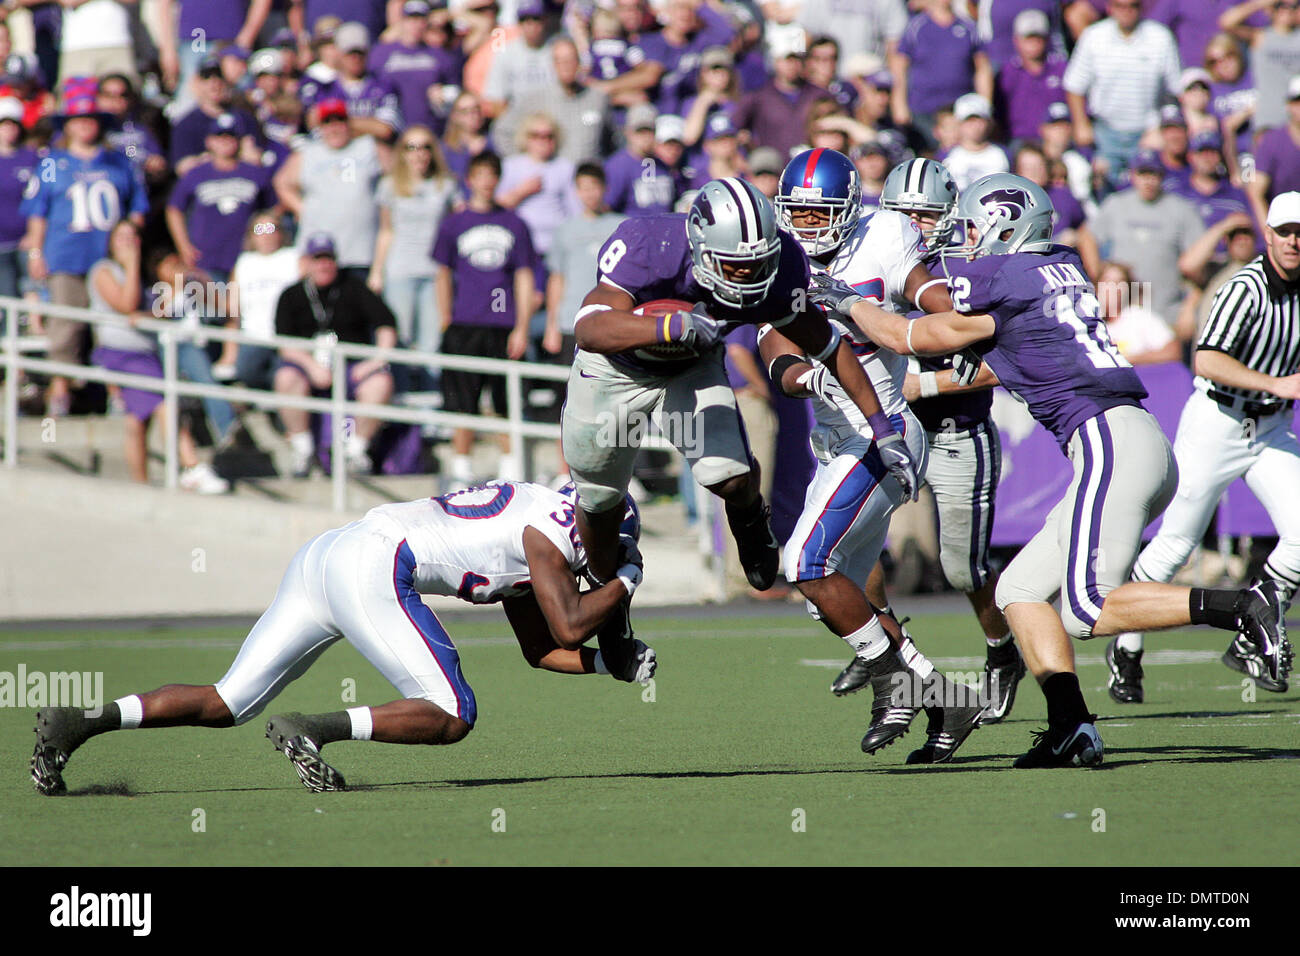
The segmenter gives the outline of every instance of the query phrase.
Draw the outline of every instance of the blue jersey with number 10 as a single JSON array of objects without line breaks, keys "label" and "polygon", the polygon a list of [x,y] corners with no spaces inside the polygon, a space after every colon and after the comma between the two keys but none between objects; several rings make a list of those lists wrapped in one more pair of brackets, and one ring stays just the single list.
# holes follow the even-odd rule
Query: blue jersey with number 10
[{"label": "blue jersey with number 10", "polygon": [[1137,405],[1148,395],[1135,371],[1110,340],[1093,287],[1076,252],[1064,246],[1054,246],[1050,252],[986,256],[971,261],[948,260],[949,284],[954,309],[967,314],[989,313],[996,323],[996,333],[974,346],[1011,394],[1026,405],[1035,419],[1051,432],[1066,451],[1071,435],[1083,422],[1114,406]]},{"label": "blue jersey with number 10", "polygon": [[82,160],[64,151],[54,151],[38,164],[23,211],[25,215],[43,217],[47,222],[46,239],[43,254],[50,272],[86,275],[94,263],[107,255],[109,234],[118,221],[132,214],[145,215],[148,210],[147,194],[139,174],[125,155],[102,148],[93,158]]}]

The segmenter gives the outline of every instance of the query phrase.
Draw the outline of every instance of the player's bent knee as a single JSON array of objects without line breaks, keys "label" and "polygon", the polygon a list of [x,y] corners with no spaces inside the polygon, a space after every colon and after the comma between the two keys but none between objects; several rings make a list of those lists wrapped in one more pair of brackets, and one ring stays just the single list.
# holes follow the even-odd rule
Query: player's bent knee
[{"label": "player's bent knee", "polygon": [[1093,630],[1096,624],[1095,620],[1087,620],[1076,615],[1068,607],[1063,609],[1060,616],[1065,630],[1069,637],[1080,640],[1089,640],[1093,638]]},{"label": "player's bent knee", "polygon": [[983,582],[974,581],[969,564],[969,559],[965,554],[959,558],[955,556],[946,556],[941,552],[940,561],[941,567],[945,577],[952,588],[962,593],[968,593],[978,590],[983,586]]},{"label": "player's bent knee", "polygon": [[444,733],[443,744],[454,744],[464,739],[470,732],[473,728],[473,725],[459,718],[452,717],[449,721]]},{"label": "player's bent knee", "polygon": [[585,482],[575,477],[575,486],[577,491],[581,509],[589,515],[600,515],[606,512],[625,507],[624,502],[626,492],[613,487]]},{"label": "player's bent knee", "polygon": [[750,477],[751,473],[747,472],[729,477],[714,484],[707,486],[710,492],[725,500],[730,500],[738,498],[743,499],[748,497],[750,489]]}]

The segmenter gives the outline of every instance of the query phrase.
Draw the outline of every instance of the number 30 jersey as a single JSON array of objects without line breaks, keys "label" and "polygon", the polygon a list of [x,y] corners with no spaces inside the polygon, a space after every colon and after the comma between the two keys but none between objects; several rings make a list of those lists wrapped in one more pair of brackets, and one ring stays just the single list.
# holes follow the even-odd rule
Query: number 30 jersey
[{"label": "number 30 jersey", "polygon": [[1114,406],[1140,406],[1147,393],[1136,372],[1111,342],[1091,283],[1075,250],[1055,245],[1050,252],[984,256],[973,260],[947,259],[953,308],[966,314],[991,314],[997,326],[993,336],[973,345],[1012,395],[1025,404],[1035,419],[1052,433],[1066,452],[1071,435],[1083,422]]},{"label": "number 30 jersey", "polygon": [[363,520],[378,524],[398,540],[405,539],[416,561],[415,586],[420,593],[453,596],[477,604],[495,603],[527,592],[532,580],[522,540],[525,528],[536,527],[559,549],[575,574],[587,563],[577,532],[573,501],[539,484],[502,481],[437,497],[378,506],[367,513]]}]

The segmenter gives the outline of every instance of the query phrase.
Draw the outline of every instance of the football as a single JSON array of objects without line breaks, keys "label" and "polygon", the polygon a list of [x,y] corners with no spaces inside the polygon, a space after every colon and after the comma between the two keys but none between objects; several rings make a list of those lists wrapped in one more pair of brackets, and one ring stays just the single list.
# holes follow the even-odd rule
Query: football
[{"label": "football", "polygon": [[[660,317],[679,311],[690,312],[694,306],[690,303],[682,300],[666,299],[658,299],[641,304],[633,310],[635,314]],[[698,356],[698,352],[684,345],[678,344],[662,344],[636,349],[637,353],[656,359],[678,359]]]}]

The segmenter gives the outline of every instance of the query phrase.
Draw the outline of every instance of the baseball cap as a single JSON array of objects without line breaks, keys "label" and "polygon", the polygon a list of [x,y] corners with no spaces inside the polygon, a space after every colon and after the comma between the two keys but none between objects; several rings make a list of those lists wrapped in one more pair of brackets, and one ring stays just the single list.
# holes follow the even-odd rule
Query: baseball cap
[{"label": "baseball cap", "polygon": [[748,161],[751,175],[767,174],[780,175],[784,168],[784,164],[778,151],[770,147],[760,147],[755,149],[749,154]]},{"label": "baseball cap", "polygon": [[327,41],[333,41],[342,22],[341,18],[336,15],[328,14],[317,18],[313,26],[312,40],[316,43]]},{"label": "baseball cap", "polygon": [[657,119],[655,125],[656,141],[663,143],[674,141],[684,143],[685,124],[681,117],[671,114],[662,114]]},{"label": "baseball cap", "polygon": [[894,83],[894,79],[892,73],[888,70],[880,68],[866,77],[866,82],[871,85],[880,90],[892,90]]},{"label": "baseball cap", "polygon": [[1287,97],[1288,101],[1300,99],[1300,74],[1292,77],[1288,83],[1287,92]]},{"label": "baseball cap", "polygon": [[318,232],[308,238],[305,249],[307,257],[325,257],[336,258],[335,246],[332,237],[328,233]]},{"label": "baseball cap", "polygon": [[651,129],[655,127],[659,115],[656,108],[649,104],[639,104],[628,109],[624,128],[630,130]]},{"label": "baseball cap", "polygon": [[1214,130],[1207,130],[1194,135],[1189,142],[1189,152],[1208,150],[1222,151],[1223,143],[1220,133]]},{"label": "baseball cap", "polygon": [[250,57],[248,67],[251,74],[255,76],[271,74],[278,75],[284,71],[284,55],[282,50],[273,47],[258,50]]},{"label": "baseball cap", "polygon": [[730,51],[725,47],[715,46],[705,49],[701,55],[700,64],[702,69],[719,66],[733,67],[734,59]]},{"label": "baseball cap", "polygon": [[870,53],[860,52],[851,54],[842,60],[842,68],[845,75],[849,77],[866,77],[882,69],[884,64],[880,57]]},{"label": "baseball cap", "polygon": [[24,112],[24,108],[22,102],[16,97],[9,96],[0,98],[0,122],[7,121],[17,122],[21,125]]},{"label": "baseball cap", "polygon": [[1050,32],[1050,23],[1046,13],[1038,9],[1025,9],[1015,16],[1013,23],[1013,32],[1016,37],[1031,36],[1048,36]]},{"label": "baseball cap", "polygon": [[209,125],[207,131],[207,136],[217,136],[221,135],[238,136],[238,124],[235,117],[229,113],[222,113],[213,119]]},{"label": "baseball cap", "polygon": [[1205,69],[1198,67],[1190,67],[1183,70],[1180,76],[1179,85],[1180,92],[1185,92],[1193,85],[1197,83],[1203,84],[1208,88],[1212,85],[1212,78],[1209,73]]},{"label": "baseball cap", "polygon": [[426,17],[430,11],[428,3],[423,0],[407,0],[403,4],[401,13],[405,16],[418,17]]},{"label": "baseball cap", "polygon": [[1266,223],[1270,228],[1277,228],[1283,225],[1292,224],[1300,224],[1300,192],[1292,191],[1278,194],[1272,201],[1269,207]]},{"label": "baseball cap", "polygon": [[1160,108],[1159,115],[1159,124],[1161,128],[1174,127],[1179,127],[1186,128],[1186,124],[1181,107],[1175,104],[1168,104]]},{"label": "baseball cap", "polygon": [[1047,106],[1045,123],[1071,122],[1071,115],[1069,107],[1067,103],[1063,101],[1055,101]]},{"label": "baseball cap", "polygon": [[296,48],[297,44],[296,37],[292,29],[286,27],[276,30],[271,39],[270,46],[276,48]]},{"label": "baseball cap", "polygon": [[802,57],[806,54],[806,36],[802,29],[793,30],[785,29],[773,31],[770,25],[768,43],[773,61],[793,56]]},{"label": "baseball cap", "polygon": [[738,130],[727,114],[720,112],[711,117],[708,121],[702,138],[706,141],[738,135]]},{"label": "baseball cap", "polygon": [[991,117],[992,110],[991,105],[985,97],[977,93],[967,93],[958,99],[954,105],[954,114],[960,122],[970,118],[978,117],[986,119]]},{"label": "baseball cap", "polygon": [[66,97],[62,115],[67,118],[89,115],[97,119],[101,116],[94,94],[76,93]]},{"label": "baseball cap", "polygon": [[344,100],[336,98],[329,98],[321,101],[318,105],[318,109],[319,119],[323,122],[327,119],[336,117],[343,118],[347,118],[348,114],[347,104]]},{"label": "baseball cap", "polygon": [[369,36],[365,26],[358,22],[350,21],[340,25],[334,35],[335,46],[343,53],[369,50]]},{"label": "baseball cap", "polygon": [[1157,152],[1151,149],[1141,149],[1136,152],[1130,163],[1130,169],[1134,172],[1149,171],[1164,172],[1165,168]]},{"label": "baseball cap", "polygon": [[4,59],[4,78],[8,81],[14,83],[23,83],[36,78],[38,74],[38,64],[34,56],[30,56],[19,53],[12,53]]},{"label": "baseball cap", "polygon": [[201,59],[198,67],[197,72],[200,77],[206,78],[217,75],[221,75],[220,57],[215,54],[208,54]]},{"label": "baseball cap", "polygon": [[533,18],[540,19],[545,17],[545,4],[540,0],[521,0],[516,10],[516,17],[520,20],[527,18]]}]

